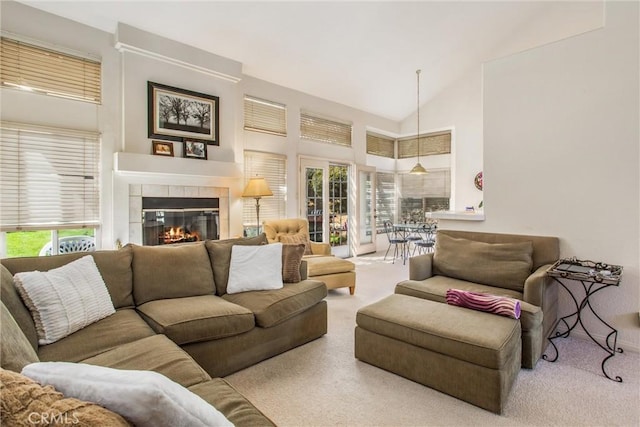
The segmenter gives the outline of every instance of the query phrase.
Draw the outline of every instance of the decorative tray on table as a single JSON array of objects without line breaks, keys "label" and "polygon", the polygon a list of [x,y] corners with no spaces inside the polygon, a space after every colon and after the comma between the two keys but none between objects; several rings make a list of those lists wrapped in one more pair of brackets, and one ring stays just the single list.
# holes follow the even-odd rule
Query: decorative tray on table
[{"label": "decorative tray on table", "polygon": [[580,280],[617,285],[621,278],[623,267],[616,265],[612,265],[600,262],[595,262],[587,260],[579,260],[574,257],[558,260],[547,272],[548,276]]}]

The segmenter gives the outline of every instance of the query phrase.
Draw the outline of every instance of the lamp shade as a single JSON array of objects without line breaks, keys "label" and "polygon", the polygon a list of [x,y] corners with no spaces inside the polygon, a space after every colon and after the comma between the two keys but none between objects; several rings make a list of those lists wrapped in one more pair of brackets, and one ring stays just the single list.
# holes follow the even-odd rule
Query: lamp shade
[{"label": "lamp shade", "polygon": [[254,178],[250,178],[243,192],[242,197],[246,197],[259,198],[265,196],[272,196],[273,194],[269,187],[267,182],[265,178],[261,177]]},{"label": "lamp shade", "polygon": [[410,174],[414,174],[421,175],[428,174],[428,172],[419,162],[411,169]]}]

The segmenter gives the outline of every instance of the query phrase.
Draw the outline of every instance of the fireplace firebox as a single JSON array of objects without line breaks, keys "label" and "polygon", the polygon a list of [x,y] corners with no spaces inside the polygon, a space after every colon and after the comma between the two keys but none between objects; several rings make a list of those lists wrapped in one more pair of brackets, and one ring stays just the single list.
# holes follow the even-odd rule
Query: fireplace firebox
[{"label": "fireplace firebox", "polygon": [[191,242],[206,240],[219,240],[219,198],[183,198],[161,197],[142,197],[142,206],[143,245],[160,245]]}]

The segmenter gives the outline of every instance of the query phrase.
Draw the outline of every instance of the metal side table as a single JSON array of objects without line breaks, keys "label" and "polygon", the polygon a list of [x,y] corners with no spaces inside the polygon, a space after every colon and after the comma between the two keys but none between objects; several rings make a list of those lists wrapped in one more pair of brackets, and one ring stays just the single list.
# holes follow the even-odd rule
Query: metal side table
[{"label": "metal side table", "polygon": [[[600,317],[590,302],[590,298],[599,291],[614,286],[619,286],[623,268],[619,266],[585,260],[578,260],[574,258],[558,260],[546,273],[564,288],[571,297],[575,306],[575,311],[557,320],[552,329],[548,338],[555,351],[555,357],[551,358],[545,353],[542,358],[550,362],[554,362],[559,358],[558,350],[554,342],[555,339],[568,337],[571,331],[579,324],[590,338],[607,353],[601,365],[602,371],[606,378],[622,383],[622,378],[618,376],[612,377],[608,375],[605,369],[606,362],[617,353],[623,353],[623,349],[616,346],[618,331]],[[582,317],[587,313],[587,309],[610,331],[602,343],[595,338],[583,322]],[[584,291],[584,296],[580,302],[570,287],[564,282],[568,280],[580,282]],[[562,324],[562,332],[556,329]]]}]

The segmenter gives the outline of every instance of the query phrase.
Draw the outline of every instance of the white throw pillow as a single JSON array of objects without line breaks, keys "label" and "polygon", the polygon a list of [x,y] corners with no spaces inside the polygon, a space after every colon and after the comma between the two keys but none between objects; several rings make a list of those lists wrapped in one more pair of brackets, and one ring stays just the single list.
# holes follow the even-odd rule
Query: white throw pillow
[{"label": "white throw pillow", "polygon": [[34,320],[40,345],[45,345],[55,342],[89,325],[114,313],[115,309],[106,286],[91,254],[60,267],[44,272],[37,271],[17,273],[14,277],[14,283],[25,304],[29,309]]},{"label": "white throw pillow", "polygon": [[249,291],[270,290],[279,289],[283,287],[282,269],[282,243],[272,243],[274,244],[252,246],[236,245],[232,247],[227,293],[231,294]]},{"label": "white throw pillow", "polygon": [[151,371],[123,370],[85,364],[64,362],[40,362],[26,365],[21,373],[43,385],[51,385],[66,396],[96,403],[120,415],[139,427],[147,426],[152,427],[169,426],[173,427],[210,426],[234,426],[224,415],[200,397],[179,384],[156,372]]}]

